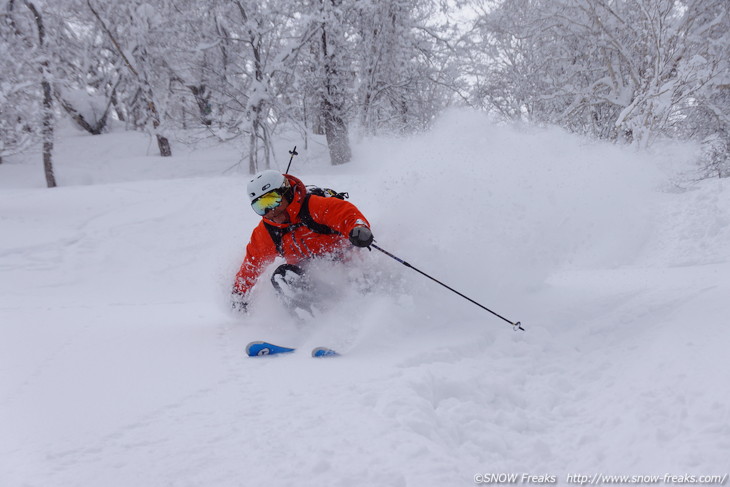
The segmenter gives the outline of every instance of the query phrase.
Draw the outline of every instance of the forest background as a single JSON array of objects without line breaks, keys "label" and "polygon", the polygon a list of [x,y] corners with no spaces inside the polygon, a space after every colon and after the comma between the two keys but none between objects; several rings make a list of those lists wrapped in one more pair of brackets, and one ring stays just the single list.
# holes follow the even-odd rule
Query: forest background
[{"label": "forest background", "polygon": [[440,113],[452,106],[476,107],[493,115],[495,119],[559,126],[581,135],[647,148],[671,139],[695,141],[698,145],[698,178],[730,176],[730,18],[727,0],[377,0],[127,0],[109,3],[96,0],[0,0],[0,164],[41,144],[47,186],[56,186],[53,168],[54,128],[62,115],[93,135],[106,131],[110,120],[120,121],[129,130],[147,131],[156,141],[161,156],[172,155],[177,140],[190,143],[209,138],[238,144],[244,169],[252,173],[271,166],[277,134],[296,130],[306,146],[310,135],[325,135],[332,165],[350,161],[352,139],[385,134],[407,135],[428,129]]}]

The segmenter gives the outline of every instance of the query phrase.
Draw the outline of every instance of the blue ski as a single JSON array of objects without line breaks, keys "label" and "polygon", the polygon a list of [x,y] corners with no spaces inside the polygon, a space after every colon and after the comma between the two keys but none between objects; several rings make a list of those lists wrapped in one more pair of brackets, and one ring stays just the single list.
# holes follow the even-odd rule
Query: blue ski
[{"label": "blue ski", "polygon": [[263,341],[255,341],[250,343],[246,347],[246,352],[248,356],[253,357],[293,352],[296,349],[279,346]]},{"label": "blue ski", "polygon": [[323,347],[318,347],[313,349],[311,355],[315,358],[319,358],[339,356],[339,353],[329,348]]}]

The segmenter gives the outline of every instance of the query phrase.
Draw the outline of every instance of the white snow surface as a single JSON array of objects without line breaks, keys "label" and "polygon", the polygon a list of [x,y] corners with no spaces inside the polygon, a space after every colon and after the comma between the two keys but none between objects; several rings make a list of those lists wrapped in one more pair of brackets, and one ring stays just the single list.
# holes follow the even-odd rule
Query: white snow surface
[{"label": "white snow surface", "polygon": [[[341,167],[328,166],[322,140],[282,140],[276,154],[279,170],[287,167],[286,149],[297,143],[301,154],[291,170],[306,182],[346,191],[371,222],[378,245],[526,328],[520,331],[379,252],[360,251],[350,267],[326,270],[342,291],[315,319],[295,320],[280,307],[265,275],[255,290],[251,313],[243,318],[229,311],[229,291],[257,217],[249,208],[245,192],[246,175],[238,148],[231,145],[174,145],[175,157],[161,159],[146,135],[117,131],[97,137],[66,129],[57,141],[56,169],[61,188],[44,189],[39,155],[0,164],[0,486],[417,486],[474,486],[477,473],[553,475],[563,485],[569,474],[680,475],[725,475],[730,469],[730,298],[730,191],[725,180],[708,180],[678,188],[673,182],[693,157],[691,148],[675,145],[652,155],[583,140],[558,130],[499,126],[474,112],[455,111],[444,116],[429,133],[404,139],[365,139],[354,144],[354,162]],[[248,358],[243,349],[253,339],[299,348],[288,356]],[[340,358],[312,359],[308,350],[321,344],[341,351]]]}]

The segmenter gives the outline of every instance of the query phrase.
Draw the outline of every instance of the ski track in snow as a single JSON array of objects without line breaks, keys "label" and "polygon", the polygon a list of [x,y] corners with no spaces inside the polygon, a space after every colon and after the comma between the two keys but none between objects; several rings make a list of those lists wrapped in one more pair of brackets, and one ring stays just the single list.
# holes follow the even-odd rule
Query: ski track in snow
[{"label": "ski track in snow", "polygon": [[[567,474],[724,474],[730,457],[730,369],[726,364],[730,283],[730,194],[719,181],[707,181],[682,194],[661,193],[641,169],[620,166],[629,176],[614,172],[611,163],[624,154],[612,147],[584,147],[563,133],[520,134],[463,114],[451,116],[428,137],[359,149],[361,163],[326,175],[304,167],[306,181],[348,190],[374,224],[379,244],[511,318],[522,320],[527,331],[522,333],[376,252],[362,254],[359,265],[377,276],[370,294],[349,293],[314,320],[294,320],[278,308],[271,289],[259,287],[251,315],[244,320],[227,312],[226,294],[255,218],[244,206],[241,177],[143,181],[42,190],[0,191],[0,270],[0,418],[0,486],[192,486],[287,485],[472,486],[474,474],[509,472],[556,475],[562,484]],[[482,226],[430,199],[444,179],[444,159],[472,176],[461,195],[479,195],[489,224]],[[244,357],[245,344],[258,338],[299,348],[294,354],[262,358]],[[313,360],[308,351],[322,344],[345,352],[340,358]],[[640,207],[633,215],[613,214],[610,192],[623,191],[616,213]],[[506,166],[475,164],[474,153],[510,162]],[[404,181],[415,181],[410,200],[398,200]],[[532,163],[536,153],[547,159],[547,169]],[[585,169],[581,161],[593,157],[598,166]],[[394,203],[410,220],[391,215]]]}]

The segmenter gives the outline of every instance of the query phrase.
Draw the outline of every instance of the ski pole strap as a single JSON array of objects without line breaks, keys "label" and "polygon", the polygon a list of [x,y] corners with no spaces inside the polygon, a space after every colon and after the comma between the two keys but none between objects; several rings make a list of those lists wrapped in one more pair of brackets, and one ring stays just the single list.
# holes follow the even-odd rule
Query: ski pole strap
[{"label": "ski pole strap", "polygon": [[446,288],[465,299],[469,301],[499,318],[513,326],[514,330],[518,330],[526,331],[521,325],[521,321],[513,322],[483,305],[465,295],[413,266],[404,260],[383,249],[375,244],[371,244],[372,247],[388,256],[407,267],[408,267]]}]

